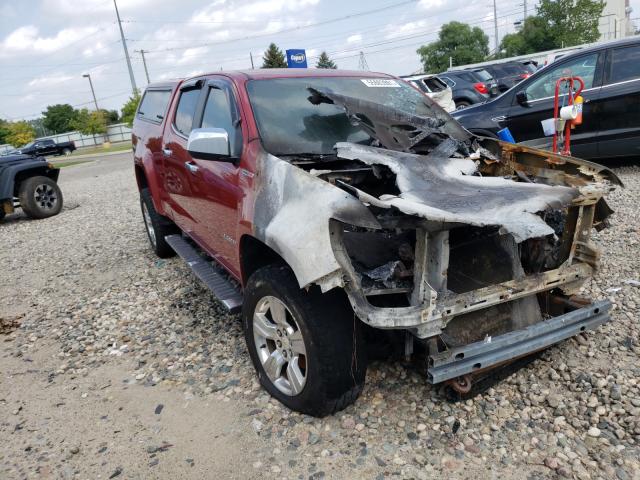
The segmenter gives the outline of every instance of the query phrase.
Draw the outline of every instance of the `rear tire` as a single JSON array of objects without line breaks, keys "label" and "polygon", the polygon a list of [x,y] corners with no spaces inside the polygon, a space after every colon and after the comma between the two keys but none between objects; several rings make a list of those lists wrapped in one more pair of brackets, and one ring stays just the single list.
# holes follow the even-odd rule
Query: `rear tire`
[{"label": "rear tire", "polygon": [[140,200],[142,215],[148,238],[153,250],[159,258],[169,258],[175,256],[175,253],[169,244],[165,241],[165,236],[178,233],[179,229],[167,218],[157,213],[154,206],[150,192],[147,188],[140,191]]},{"label": "rear tire", "polygon": [[26,215],[35,219],[41,219],[57,215],[61,210],[63,206],[63,198],[61,190],[55,181],[48,177],[42,176],[34,176],[25,180],[20,184],[18,196],[21,206]]},{"label": "rear tire", "polygon": [[457,110],[459,110],[467,107],[471,105],[471,103],[465,100],[461,100],[456,102],[455,101],[456,109]]},{"label": "rear tire", "polygon": [[69,148],[64,148],[62,151],[62,153],[66,156],[70,156],[72,152]]},{"label": "rear tire", "polygon": [[[307,290],[300,288],[294,274],[286,265],[269,265],[258,270],[251,275],[245,288],[242,315],[246,343],[261,384],[274,397],[290,409],[306,414],[319,417],[334,413],[355,402],[364,387],[367,363],[365,347],[362,340],[360,320],[356,318],[343,291],[336,289],[323,294],[316,285]],[[281,314],[276,310],[279,304]]]}]

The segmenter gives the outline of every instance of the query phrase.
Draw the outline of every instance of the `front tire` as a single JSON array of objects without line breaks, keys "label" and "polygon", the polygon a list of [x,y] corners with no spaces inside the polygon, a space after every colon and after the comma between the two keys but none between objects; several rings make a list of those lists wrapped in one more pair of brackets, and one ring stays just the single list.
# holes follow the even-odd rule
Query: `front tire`
[{"label": "front tire", "polygon": [[22,208],[26,215],[35,219],[41,219],[57,215],[61,210],[63,206],[63,198],[61,190],[55,181],[48,177],[42,176],[34,176],[23,181],[20,185],[18,195],[19,201]]},{"label": "front tire", "polygon": [[178,233],[179,229],[168,219],[158,213],[155,209],[149,189],[142,189],[140,193],[140,202],[143,219],[148,238],[152,248],[158,257],[163,258],[169,258],[175,256],[175,253],[169,244],[165,241],[165,236]]},{"label": "front tire", "polygon": [[66,156],[70,156],[72,152],[71,149],[67,148],[64,148],[62,151],[62,153]]},{"label": "front tire", "polygon": [[258,270],[249,277],[245,290],[242,315],[246,343],[261,384],[274,397],[290,409],[306,414],[319,417],[336,412],[355,402],[361,392],[364,385],[367,364],[366,353],[362,339],[360,320],[356,318],[343,291],[337,289],[323,294],[316,285],[307,290],[301,289],[291,270],[284,265],[269,265]]}]

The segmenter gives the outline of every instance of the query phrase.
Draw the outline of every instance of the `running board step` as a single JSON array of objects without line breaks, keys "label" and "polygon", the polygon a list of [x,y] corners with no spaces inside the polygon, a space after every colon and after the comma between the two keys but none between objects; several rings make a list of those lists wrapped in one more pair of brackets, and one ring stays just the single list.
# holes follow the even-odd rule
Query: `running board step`
[{"label": "running board step", "polygon": [[165,240],[173,249],[187,264],[201,281],[211,290],[213,294],[231,313],[235,313],[240,310],[243,300],[243,296],[234,285],[215,269],[210,260],[203,258],[194,247],[187,242],[180,234],[166,235]]}]

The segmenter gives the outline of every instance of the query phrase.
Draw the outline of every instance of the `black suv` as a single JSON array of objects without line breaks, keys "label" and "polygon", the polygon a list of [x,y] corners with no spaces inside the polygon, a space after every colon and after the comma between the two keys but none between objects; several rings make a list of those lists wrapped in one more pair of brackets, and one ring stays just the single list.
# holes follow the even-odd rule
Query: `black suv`
[{"label": "black suv", "polygon": [[486,70],[472,71],[459,71],[446,71],[436,76],[452,88],[453,99],[458,109],[467,107],[474,104],[487,101],[490,97],[498,94],[498,90],[496,82]]},{"label": "black suv", "polygon": [[20,206],[26,215],[32,218],[46,218],[57,214],[61,211],[63,204],[62,192],[57,184],[59,169],[49,163],[42,157],[18,154],[0,157],[0,221],[7,214],[13,213],[16,207]]},{"label": "black suv", "polygon": [[[500,129],[508,127],[515,140],[526,144],[543,148],[549,148],[551,137],[545,137],[541,122],[553,117],[554,95],[556,80],[561,77],[571,75],[581,77],[585,83],[582,124],[574,128],[571,137],[571,151],[574,156],[588,159],[607,158],[640,155],[640,38],[631,38],[608,43],[584,49],[563,57],[524,80],[519,85],[493,100],[452,114],[464,127],[476,134],[495,137]],[[566,94],[559,99],[566,104]]]}]

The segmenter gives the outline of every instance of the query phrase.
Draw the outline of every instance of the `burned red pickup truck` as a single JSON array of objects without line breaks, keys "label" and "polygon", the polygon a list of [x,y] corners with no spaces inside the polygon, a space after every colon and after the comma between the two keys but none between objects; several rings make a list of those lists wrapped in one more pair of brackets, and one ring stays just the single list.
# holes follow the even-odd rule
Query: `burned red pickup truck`
[{"label": "burned red pickup truck", "polygon": [[136,115],[133,130],[134,162],[144,221],[153,250],[162,258],[178,253],[230,311],[241,310],[247,347],[263,387],[288,407],[313,415],[327,415],[355,401],[363,387],[367,365],[367,343],[371,332],[384,331],[401,340],[405,355],[423,356],[429,383],[447,382],[457,391],[467,391],[475,376],[609,321],[610,303],[577,296],[581,285],[596,272],[599,252],[590,240],[590,230],[606,228],[610,210],[603,197],[620,182],[610,170],[596,164],[470,134],[427,97],[398,78],[368,72],[293,69],[219,73],[148,86]]}]

